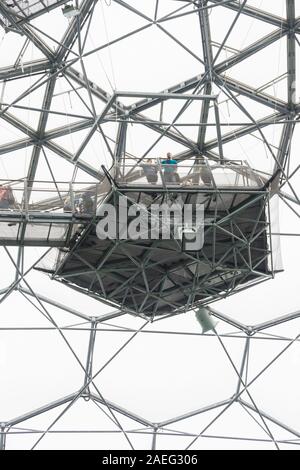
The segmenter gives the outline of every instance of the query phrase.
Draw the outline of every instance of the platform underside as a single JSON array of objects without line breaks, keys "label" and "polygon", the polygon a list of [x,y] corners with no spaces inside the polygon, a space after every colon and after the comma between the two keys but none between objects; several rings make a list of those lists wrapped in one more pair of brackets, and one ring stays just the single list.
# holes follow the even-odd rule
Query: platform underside
[{"label": "platform underside", "polygon": [[[200,199],[205,205],[205,215],[204,244],[201,250],[185,252],[181,242],[175,239],[165,240],[160,239],[156,240],[143,239],[137,240],[100,240],[96,233],[97,219],[88,227],[66,253],[60,250],[54,271],[54,278],[95,298],[135,313],[153,316],[189,310],[194,307],[231,294],[251,283],[259,282],[271,275],[269,264],[270,251],[268,245],[266,213],[268,198],[266,193],[255,193],[224,194],[212,192],[199,194],[181,194],[185,202],[196,203]],[[127,194],[129,206],[136,201],[150,202],[151,195],[139,192]],[[107,200],[113,203],[120,194],[112,191]],[[170,195],[153,195],[157,198],[170,197]]]}]

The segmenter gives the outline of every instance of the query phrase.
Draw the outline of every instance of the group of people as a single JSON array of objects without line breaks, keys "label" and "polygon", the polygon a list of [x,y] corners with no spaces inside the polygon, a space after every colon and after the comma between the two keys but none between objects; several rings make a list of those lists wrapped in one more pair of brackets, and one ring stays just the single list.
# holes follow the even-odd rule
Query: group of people
[{"label": "group of people", "polygon": [[[140,165],[143,169],[144,174],[147,179],[148,183],[155,184],[158,182],[158,177],[160,170],[162,179],[165,183],[180,184],[181,180],[177,170],[177,161],[173,158],[171,153],[167,153],[167,158],[161,161],[161,166],[154,161],[156,160],[150,159]],[[210,170],[205,164],[202,157],[201,162],[200,169],[186,176],[183,180],[184,184],[199,184],[201,178],[203,184],[207,186],[212,186],[213,182]]]},{"label": "group of people", "polygon": [[[163,173],[162,177],[166,183],[180,183],[180,179],[179,175],[177,171],[177,160],[173,159],[171,153],[167,153],[167,158],[161,161]],[[159,167],[157,163],[152,159],[147,159],[146,163],[140,164],[149,183],[156,184],[158,180]]]}]

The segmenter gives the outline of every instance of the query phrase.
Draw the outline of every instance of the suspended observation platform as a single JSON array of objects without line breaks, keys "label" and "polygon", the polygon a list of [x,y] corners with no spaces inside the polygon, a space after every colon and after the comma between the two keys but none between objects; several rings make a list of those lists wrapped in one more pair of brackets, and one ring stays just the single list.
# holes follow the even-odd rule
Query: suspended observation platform
[{"label": "suspended observation platform", "polygon": [[[147,165],[154,165],[155,171],[145,167],[144,163],[137,161],[116,166],[107,177],[108,192],[98,207],[96,218],[78,232],[70,242],[68,250],[58,250],[55,266],[47,270],[57,280],[92,297],[130,312],[148,317],[184,312],[192,308],[227,296],[272,277],[277,268],[273,265],[269,210],[269,191],[262,178],[245,163],[236,161],[210,165],[206,162],[180,163],[172,167],[165,163],[149,161]],[[151,172],[156,174],[155,178],[148,178]],[[184,216],[187,207],[189,218]]]}]

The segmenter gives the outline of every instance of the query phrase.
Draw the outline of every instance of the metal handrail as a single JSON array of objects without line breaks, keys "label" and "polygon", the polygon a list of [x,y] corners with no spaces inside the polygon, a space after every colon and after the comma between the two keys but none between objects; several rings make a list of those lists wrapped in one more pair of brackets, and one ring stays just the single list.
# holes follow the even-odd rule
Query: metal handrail
[{"label": "metal handrail", "polygon": [[[86,194],[85,201],[90,196],[89,206],[92,213],[96,212],[98,197],[101,193],[100,187],[100,183],[79,183],[44,181],[29,181],[25,178],[18,180],[7,180],[0,179],[0,186],[4,191],[2,195],[0,193],[0,211],[6,210],[27,213],[31,211],[48,212],[60,210],[74,214],[78,214],[80,211],[76,203],[80,198],[84,200],[84,194]],[[9,198],[5,190],[10,191]],[[45,194],[51,196],[46,199]],[[65,208],[68,202],[68,210]]]},{"label": "metal handrail", "polygon": [[[243,160],[228,160],[221,163],[217,163],[209,164],[207,160],[199,163],[188,164],[184,162],[178,161],[174,164],[168,164],[156,160],[152,162],[129,163],[122,161],[115,165],[116,170],[116,180],[118,183],[122,182],[129,185],[138,183],[141,178],[147,177],[147,184],[151,183],[150,179],[148,180],[146,170],[148,164],[150,169],[150,167],[155,167],[157,176],[160,176],[161,182],[154,182],[151,184],[165,184],[164,177],[169,173],[173,173],[178,175],[176,183],[183,184],[189,180],[194,179],[194,183],[189,183],[196,185],[195,180],[198,174],[201,179],[205,169],[206,171],[204,185],[225,186],[239,187],[243,186],[248,187],[262,187],[264,183],[263,178],[249,166],[247,162]],[[230,171],[235,177],[234,181],[229,183]],[[227,179],[222,182],[217,181],[222,175]],[[174,172],[168,172],[166,168],[170,168]],[[185,169],[189,170],[184,174]],[[199,179],[198,183],[202,186]]]}]

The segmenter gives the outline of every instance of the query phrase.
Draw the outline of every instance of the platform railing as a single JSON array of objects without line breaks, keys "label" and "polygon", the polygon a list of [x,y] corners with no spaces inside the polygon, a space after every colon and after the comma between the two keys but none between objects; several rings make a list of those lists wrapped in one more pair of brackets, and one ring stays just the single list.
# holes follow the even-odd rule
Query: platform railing
[{"label": "platform railing", "polygon": [[176,186],[185,187],[208,187],[217,189],[222,188],[258,188],[263,186],[263,181],[260,175],[256,172],[245,162],[241,160],[227,161],[219,163],[209,164],[207,161],[199,163],[193,163],[179,162],[170,164],[164,163],[161,160],[149,159],[138,162],[120,162],[115,169],[115,178],[117,183],[121,185],[132,186],[159,186],[172,187]]},{"label": "platform railing", "polygon": [[30,181],[26,179],[18,180],[0,180],[0,213],[15,212],[24,214],[43,213],[53,213],[57,214],[62,213],[68,214],[80,217],[95,215],[100,192],[98,184],[42,181]]}]

